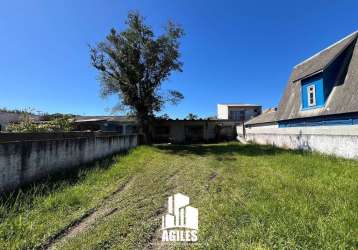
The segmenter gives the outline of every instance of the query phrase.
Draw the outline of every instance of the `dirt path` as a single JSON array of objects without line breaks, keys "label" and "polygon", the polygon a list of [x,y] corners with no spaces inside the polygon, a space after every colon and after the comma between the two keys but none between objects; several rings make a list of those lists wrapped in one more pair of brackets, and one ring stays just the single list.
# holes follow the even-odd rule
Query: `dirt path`
[{"label": "dirt path", "polygon": [[58,248],[69,239],[77,236],[81,233],[85,231],[97,222],[117,212],[120,209],[110,202],[112,200],[117,196],[126,191],[133,182],[133,177],[118,187],[119,188],[104,199],[100,207],[91,209],[77,220],[73,222],[65,228],[51,238],[38,249],[46,249],[53,250]]},{"label": "dirt path", "polygon": [[[151,239],[148,244],[147,249],[154,250],[161,250],[168,249],[168,244],[164,243],[162,240],[162,216],[164,216],[167,212],[167,208],[168,207],[164,206],[159,210],[157,212],[158,216],[157,214],[158,225],[156,229],[153,233]],[[176,170],[169,176],[167,181],[168,183],[172,183],[175,185],[171,188],[174,190],[178,187],[177,178],[178,178],[178,174],[181,170]]]},{"label": "dirt path", "polygon": [[[116,220],[117,215],[128,212],[128,201],[134,199],[135,201],[130,205],[130,209],[141,209],[142,204],[146,204],[145,207],[151,206],[154,203],[148,203],[148,195],[143,195],[143,190],[155,190],[159,186],[162,193],[167,193],[168,196],[180,190],[182,179],[179,177],[183,175],[182,169],[171,168],[167,173],[162,169],[168,169],[166,165],[158,164],[157,171],[152,173],[149,168],[144,170],[140,175],[136,175],[124,183],[119,188],[104,199],[100,206],[89,211],[84,215],[50,239],[47,243],[43,245],[40,249],[61,249],[70,245],[78,247],[82,245],[77,243],[82,237],[86,237],[99,227],[103,221],[112,220]],[[145,220],[152,221],[146,225],[151,225],[151,230],[147,232],[146,240],[142,244],[142,249],[168,249],[170,246],[161,240],[162,235],[161,226],[162,216],[167,212],[167,208],[164,202],[161,207],[157,207],[149,212],[150,214]],[[120,234],[125,235],[120,242],[116,242],[110,238],[108,245],[125,244],[127,232],[122,232],[117,234],[119,239],[121,237]],[[163,196],[159,192],[158,197]],[[162,190],[163,186],[167,189]],[[216,176],[214,174],[213,180]],[[143,223],[148,223],[144,221]]]}]

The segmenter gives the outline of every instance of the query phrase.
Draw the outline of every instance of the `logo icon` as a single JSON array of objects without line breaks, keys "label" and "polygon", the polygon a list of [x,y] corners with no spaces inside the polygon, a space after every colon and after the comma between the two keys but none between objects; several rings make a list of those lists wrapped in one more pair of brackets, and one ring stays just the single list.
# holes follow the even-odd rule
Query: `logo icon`
[{"label": "logo icon", "polygon": [[193,207],[189,205],[190,201],[190,197],[180,193],[178,193],[168,197],[168,213],[162,216],[162,241],[175,241],[196,242],[198,239],[197,235],[198,225],[198,209]]}]

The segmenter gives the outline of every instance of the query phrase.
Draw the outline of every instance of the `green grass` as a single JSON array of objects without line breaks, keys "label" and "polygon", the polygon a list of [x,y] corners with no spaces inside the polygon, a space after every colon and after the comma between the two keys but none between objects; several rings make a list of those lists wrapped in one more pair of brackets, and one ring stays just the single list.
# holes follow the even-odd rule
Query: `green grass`
[{"label": "green grass", "polygon": [[[168,248],[222,249],[358,249],[358,162],[314,154],[276,149],[271,147],[229,143],[211,145],[139,147],[125,156],[118,156],[110,166],[104,168],[99,166],[77,172],[75,178],[68,179],[64,178],[51,182],[38,184],[23,192],[19,192],[0,202],[0,249],[31,249],[40,246],[50,238],[91,209],[114,208],[113,213],[98,220],[77,236],[60,242],[57,246],[61,249],[144,249],[161,245],[150,245],[158,242],[158,232],[167,197],[177,192],[183,192],[191,197],[191,205],[199,209],[199,237],[198,244],[186,246],[178,244],[164,246]],[[112,195],[123,183],[128,183],[125,189]]]}]

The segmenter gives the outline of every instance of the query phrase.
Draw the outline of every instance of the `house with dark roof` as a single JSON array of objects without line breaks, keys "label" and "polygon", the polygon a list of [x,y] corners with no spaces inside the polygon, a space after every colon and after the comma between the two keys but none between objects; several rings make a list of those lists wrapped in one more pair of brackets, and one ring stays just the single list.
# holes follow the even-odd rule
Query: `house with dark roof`
[{"label": "house with dark roof", "polygon": [[74,130],[79,131],[99,131],[114,132],[118,132],[124,134],[132,134],[137,133],[137,123],[135,117],[123,116],[76,116],[74,119]]},{"label": "house with dark roof", "polygon": [[[354,32],[346,37],[295,66],[293,69],[278,107],[262,114],[247,122],[245,126],[247,138],[256,142],[292,148],[305,148],[347,157],[358,157],[358,139],[351,148],[340,144],[349,143],[357,139],[358,132],[358,32]],[[322,145],[322,143],[331,143],[331,148]]]},{"label": "house with dark roof", "polygon": [[[162,119],[160,118],[152,120],[150,129],[153,142],[158,143],[185,143],[208,142],[227,140],[235,140],[237,136],[237,126],[242,126],[243,122],[260,114],[261,112],[261,106],[252,104],[218,104],[218,118],[212,119]],[[123,134],[141,133],[135,117],[121,116],[76,116],[74,119],[74,130],[79,131],[94,131],[117,132]]]}]

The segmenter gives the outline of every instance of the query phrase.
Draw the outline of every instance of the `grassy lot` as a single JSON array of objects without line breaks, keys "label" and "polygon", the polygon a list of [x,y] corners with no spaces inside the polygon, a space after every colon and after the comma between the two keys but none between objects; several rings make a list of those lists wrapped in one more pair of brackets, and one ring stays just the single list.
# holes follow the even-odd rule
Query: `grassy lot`
[{"label": "grassy lot", "polygon": [[[270,147],[230,143],[212,145],[139,147],[125,156],[117,156],[107,168],[98,166],[77,172],[74,177],[36,185],[25,191],[14,194],[0,202],[0,249],[30,249],[34,248],[69,249],[151,249],[160,248],[229,249],[358,249],[358,162],[307,153],[282,150]],[[199,209],[199,236],[198,244],[190,245],[161,245],[159,228],[167,197],[177,192],[186,193],[191,199],[191,205]]]}]

